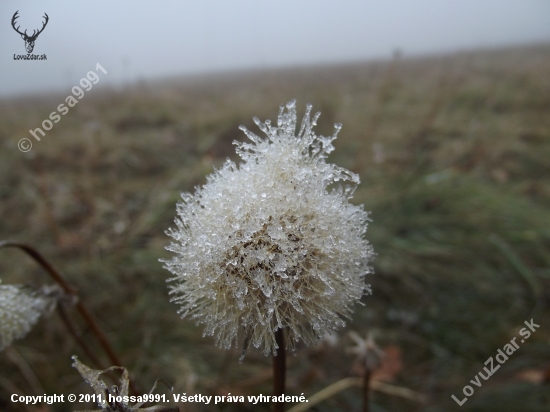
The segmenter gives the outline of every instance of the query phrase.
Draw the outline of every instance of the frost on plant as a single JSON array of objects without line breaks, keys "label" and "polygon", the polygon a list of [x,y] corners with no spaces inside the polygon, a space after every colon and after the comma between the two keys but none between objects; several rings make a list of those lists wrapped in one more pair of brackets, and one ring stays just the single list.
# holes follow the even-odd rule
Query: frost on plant
[{"label": "frost on plant", "polygon": [[363,207],[349,203],[359,179],[358,175],[325,161],[327,156],[333,149],[332,143],[342,125],[337,124],[331,137],[316,136],[313,130],[320,113],[310,118],[311,105],[307,106],[305,117],[298,127],[295,104],[293,100],[280,108],[277,125],[253,119],[266,137],[260,137],[241,126],[251,143],[234,142],[242,161],[239,166],[228,160],[221,168],[207,178],[207,183],[193,194],[182,193],[183,201],[177,205],[176,227],[166,232],[175,240],[167,249],[177,254],[172,260],[165,261],[165,267],[174,274],[171,286],[172,301],[181,305],[179,313],[205,325],[205,335],[214,336],[218,347],[229,348],[236,343],[243,332],[245,347],[249,342],[267,354],[276,351],[275,330],[285,328],[287,346],[292,350],[298,340],[312,345],[326,333],[344,325],[343,317],[349,317],[355,304],[369,288],[364,282],[364,275],[370,272],[368,263],[373,253],[371,247],[364,238],[369,218]]},{"label": "frost on plant", "polygon": [[0,351],[9,346],[14,340],[23,338],[31,329],[41,315],[52,310],[55,302],[51,297],[47,296],[47,292],[42,291],[36,292],[31,291],[22,286],[16,285],[0,285]]},{"label": "frost on plant", "polygon": [[[128,396],[129,378],[127,370],[122,367],[112,367],[104,371],[96,370],[90,368],[78,360],[77,356],[73,356],[73,367],[77,369],[84,381],[90,385],[99,399],[98,405],[102,410],[111,412],[113,410],[109,402],[108,395],[111,394],[115,396]],[[120,380],[120,386],[113,387],[115,393],[113,393],[101,378],[101,375],[115,369],[122,369],[122,374]],[[123,410],[119,412],[127,412]]]},{"label": "frost on plant", "polygon": [[[141,408],[141,406],[152,399],[151,394],[157,386],[156,382],[148,395],[136,396],[129,396],[129,389],[130,381],[128,372],[126,368],[118,366],[113,366],[103,371],[91,369],[80,361],[77,356],[73,356],[73,365],[78,371],[85,382],[89,384],[94,391],[97,399],[99,399],[98,405],[102,412],[152,412],[162,410],[163,406],[154,406],[146,408]],[[109,387],[100,376],[114,370],[121,370],[120,385],[113,385]],[[129,402],[134,399],[139,402],[131,406]]]}]

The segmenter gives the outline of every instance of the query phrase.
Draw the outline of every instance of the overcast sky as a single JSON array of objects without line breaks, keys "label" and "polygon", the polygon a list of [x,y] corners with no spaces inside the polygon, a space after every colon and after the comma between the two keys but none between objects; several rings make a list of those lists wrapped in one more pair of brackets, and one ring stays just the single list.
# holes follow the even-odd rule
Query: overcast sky
[{"label": "overcast sky", "polygon": [[[268,1],[259,0],[127,1],[28,1],[0,0],[0,96],[48,90],[69,90],[99,62],[109,73],[102,82],[114,85],[139,79],[190,73],[217,72],[230,69],[259,68],[373,59],[390,57],[394,49],[400,48],[405,56],[519,44],[550,42],[550,0],[386,0],[382,1],[322,0],[290,0]],[[19,9],[18,26],[30,34],[41,27],[44,13],[49,14],[49,23],[36,40],[33,54],[47,54],[47,60],[39,61],[14,60],[14,55],[27,55],[24,42],[11,26],[12,15]]]}]

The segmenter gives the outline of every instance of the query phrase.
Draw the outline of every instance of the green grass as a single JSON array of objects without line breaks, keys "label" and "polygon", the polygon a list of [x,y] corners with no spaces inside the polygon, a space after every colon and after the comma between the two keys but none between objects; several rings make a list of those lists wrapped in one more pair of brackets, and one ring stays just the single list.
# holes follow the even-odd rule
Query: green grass
[{"label": "green grass", "polygon": [[[374,295],[365,298],[346,329],[340,331],[336,347],[301,348],[289,362],[288,393],[309,395],[357,371],[345,349],[351,344],[346,331],[375,332],[380,346],[397,345],[404,363],[393,384],[409,388],[427,396],[424,404],[375,392],[373,411],[445,411],[458,407],[453,400],[497,350],[517,334],[524,321],[533,318],[541,327],[460,409],[466,411],[543,411],[549,408],[548,386],[519,379],[520,374],[550,367],[550,51],[549,45],[426,58],[329,67],[305,68],[139,84],[122,91],[100,89],[87,94],[28,154],[19,153],[16,143],[49,116],[63,95],[0,100],[0,238],[30,243],[42,252],[78,289],[142,390],[148,391],[158,377],[172,383],[178,392],[226,395],[270,393],[270,359],[250,350],[243,364],[238,364],[239,350],[221,351],[189,320],[180,320],[167,295],[166,272],[157,259],[170,256],[163,248],[170,242],[164,231],[171,226],[180,191],[190,191],[227,158],[236,159],[231,141],[246,139],[238,124],[256,130],[251,117],[275,119],[278,106],[296,97],[300,116],[308,102],[322,112],[317,132],[330,135],[334,121],[344,125],[330,161],[359,173],[362,181],[353,200],[372,212],[368,236],[377,253],[371,282]],[[8,402],[13,391],[28,395],[90,392],[71,365],[71,354],[89,363],[54,314],[0,356],[0,410],[31,411]],[[18,250],[0,250],[0,277],[4,283],[50,283],[44,272]],[[314,411],[358,410],[361,399],[360,390],[351,388],[318,405]],[[269,410],[268,405],[189,406],[188,411],[226,411]],[[91,333],[79,322],[84,337],[100,353]],[[52,406],[51,411],[73,411],[69,403]]]}]

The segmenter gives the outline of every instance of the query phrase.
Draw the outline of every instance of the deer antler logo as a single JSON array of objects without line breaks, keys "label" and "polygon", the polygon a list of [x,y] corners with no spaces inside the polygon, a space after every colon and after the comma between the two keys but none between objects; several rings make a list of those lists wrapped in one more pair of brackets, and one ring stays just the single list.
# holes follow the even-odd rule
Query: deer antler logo
[{"label": "deer antler logo", "polygon": [[39,34],[43,31],[47,24],[49,20],[48,14],[44,13],[45,22],[43,22],[43,27],[39,30],[34,30],[32,35],[30,36],[27,35],[27,30],[24,32],[19,31],[19,26],[15,27],[16,21],[18,17],[18,11],[16,11],[12,19],[12,26],[17,33],[19,33],[25,42],[26,49],[29,54],[33,52],[35,42]]}]

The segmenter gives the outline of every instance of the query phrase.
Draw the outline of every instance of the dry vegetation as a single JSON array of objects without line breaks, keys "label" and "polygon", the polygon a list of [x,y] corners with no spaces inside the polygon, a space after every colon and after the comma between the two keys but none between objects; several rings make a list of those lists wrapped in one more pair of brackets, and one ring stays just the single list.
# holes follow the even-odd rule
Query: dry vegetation
[{"label": "dry vegetation", "polygon": [[[329,134],[335,121],[344,123],[331,160],[360,174],[362,182],[353,201],[373,212],[368,235],[378,255],[374,263],[375,274],[369,278],[375,292],[358,307],[354,318],[331,345],[327,341],[316,348],[302,348],[289,360],[288,393],[309,395],[343,378],[357,376],[358,369],[345,350],[351,343],[346,331],[373,332],[388,355],[380,378],[425,395],[424,403],[375,391],[372,411],[446,411],[457,407],[450,394],[461,398],[462,389],[483,366],[483,362],[516,335],[524,320],[533,318],[541,327],[460,409],[464,411],[549,411],[550,386],[541,383],[550,363],[550,46],[532,47],[332,67],[257,72],[139,84],[121,91],[100,89],[88,93],[28,154],[19,152],[16,142],[44,120],[63,98],[63,94],[0,101],[0,238],[29,243],[38,249],[77,287],[142,391],[148,391],[158,377],[172,383],[179,392],[210,394],[269,394],[271,360],[252,350],[239,365],[239,350],[221,351],[192,322],[180,320],[167,296],[166,272],[157,261],[170,255],[163,248],[170,241],[163,232],[171,225],[180,191],[190,191],[227,157],[235,158],[232,141],[246,139],[238,124],[256,130],[251,117],[275,119],[278,105],[296,97],[300,111],[308,101],[322,112],[318,133]],[[38,409],[14,408],[8,394],[86,393],[90,391],[70,364],[73,353],[89,362],[56,316],[52,316],[0,356],[0,411],[72,411],[69,403]],[[0,250],[0,275],[3,283],[50,283],[50,279],[28,257],[16,250]],[[358,388],[348,388],[312,409],[319,412],[358,410],[362,399]],[[187,411],[229,411],[268,410],[268,406],[227,405],[188,407]],[[74,315],[84,337],[108,365],[92,335]]]}]

